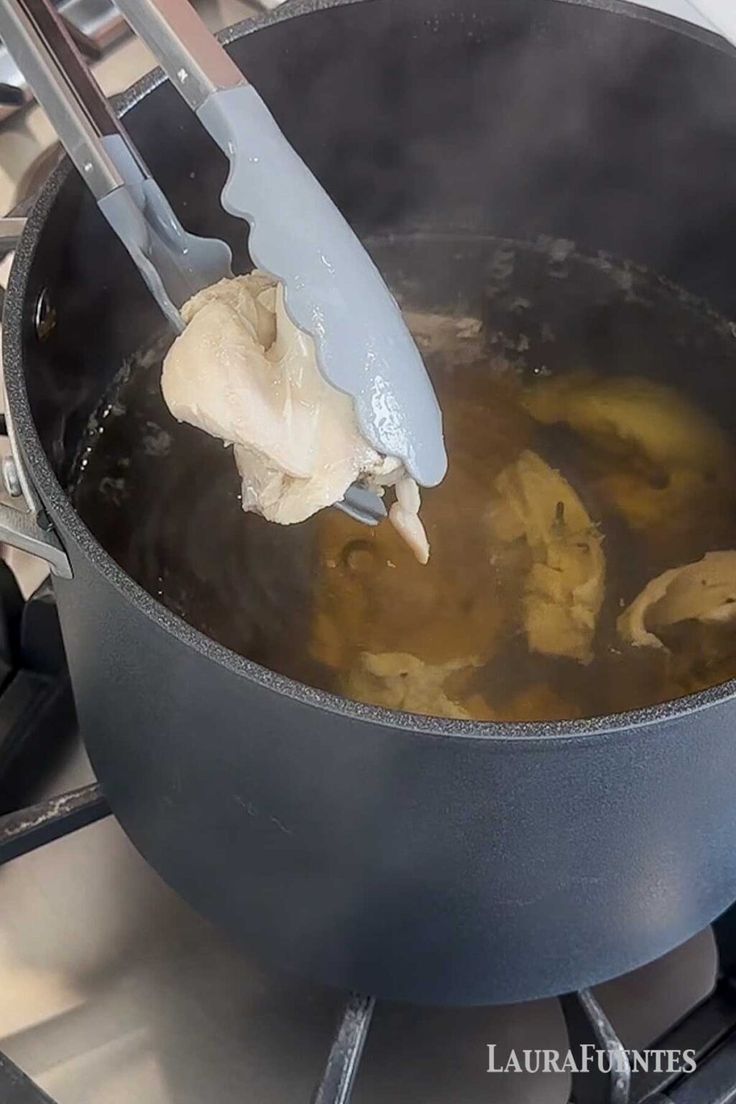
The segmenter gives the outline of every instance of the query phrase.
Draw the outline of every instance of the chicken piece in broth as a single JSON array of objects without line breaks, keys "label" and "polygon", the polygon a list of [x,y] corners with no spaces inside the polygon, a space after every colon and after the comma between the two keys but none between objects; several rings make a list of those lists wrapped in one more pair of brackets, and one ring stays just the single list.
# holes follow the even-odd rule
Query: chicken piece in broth
[{"label": "chicken piece in broth", "polygon": [[419,491],[396,458],[382,456],[360,435],[352,400],[331,386],[319,372],[313,339],[293,325],[285,309],[283,287],[262,272],[223,280],[195,295],[181,310],[187,328],[174,342],[164,362],[161,384],[164,399],[173,416],[233,445],[236,464],[242,481],[242,507],[281,525],[295,524],[340,501],[355,481],[382,494],[384,487],[400,483],[403,502],[391,514],[421,563],[428,561],[429,548],[419,516]]},{"label": "chicken piece in broth", "polygon": [[564,423],[589,444],[591,485],[604,504],[624,518],[633,531],[645,535],[655,553],[667,555],[674,541],[687,554],[697,554],[698,533],[703,530],[726,540],[731,528],[730,515],[736,502],[736,449],[721,427],[707,414],[669,386],[640,377],[598,377],[582,371],[540,381],[526,391],[525,404],[532,416],[544,425]]},{"label": "chicken piece in broth", "polygon": [[701,561],[669,570],[651,581],[618,619],[618,630],[624,641],[635,646],[666,647],[662,637],[668,629],[690,620],[707,624],[726,625],[736,623],[736,551],[715,551],[705,555]]},{"label": "chicken piece in broth", "polygon": [[540,381],[528,389],[525,399],[527,408],[535,419],[545,424],[563,422],[607,452],[622,457],[638,457],[641,463],[664,472],[684,467],[696,470],[712,480],[722,478],[734,463],[733,449],[728,439],[707,415],[669,387],[641,377],[597,377],[589,373],[574,373]]},{"label": "chicken piece in broth", "polygon": [[404,653],[362,653],[344,681],[344,692],[356,701],[414,713],[457,719],[485,719],[477,714],[483,711],[483,704],[478,708],[478,700],[462,706],[455,699],[461,695],[463,681],[467,682],[468,673],[479,663],[472,657],[437,665],[426,663],[412,655]]},{"label": "chicken piece in broth", "polygon": [[524,625],[530,650],[544,655],[568,657],[587,664],[592,658],[592,643],[604,595],[605,567],[601,533],[591,520],[578,496],[569,483],[534,452],[526,450],[519,459],[500,474],[495,483],[498,500],[490,512],[491,526],[495,536],[509,543],[524,541],[530,552],[532,561],[526,576],[523,599]]}]

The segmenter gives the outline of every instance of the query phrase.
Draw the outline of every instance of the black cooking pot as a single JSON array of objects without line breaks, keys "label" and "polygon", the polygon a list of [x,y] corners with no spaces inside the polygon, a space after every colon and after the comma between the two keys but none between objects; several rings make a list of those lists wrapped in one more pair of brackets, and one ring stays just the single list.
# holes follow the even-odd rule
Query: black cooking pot
[{"label": "black cooking pot", "polygon": [[[31,215],[13,267],[4,320],[5,379],[19,457],[51,528],[24,527],[57,566],[56,589],[81,726],[95,769],[120,823],[149,862],[190,902],[264,959],[337,985],[420,1002],[471,1003],[523,1000],[589,985],[660,955],[708,923],[736,898],[736,683],[642,712],[586,722],[498,725],[431,719],[360,706],[282,678],[216,645],[163,608],[119,569],[78,518],[63,490],[83,426],[124,359],[146,344],[160,323],[142,283],[75,174],[66,164],[51,177]],[[736,318],[736,56],[717,39],[688,25],[609,0],[371,0],[337,3],[295,1],[285,11],[227,33],[233,55],[262,91],[286,133],[362,234],[382,234],[429,225],[529,239],[549,233],[649,265]],[[225,163],[177,95],[154,74],[125,97],[129,129],[183,221],[196,233],[226,235],[244,264],[243,233],[217,206]],[[695,379],[733,429],[734,362]],[[20,541],[18,519],[4,508],[2,536]]]}]

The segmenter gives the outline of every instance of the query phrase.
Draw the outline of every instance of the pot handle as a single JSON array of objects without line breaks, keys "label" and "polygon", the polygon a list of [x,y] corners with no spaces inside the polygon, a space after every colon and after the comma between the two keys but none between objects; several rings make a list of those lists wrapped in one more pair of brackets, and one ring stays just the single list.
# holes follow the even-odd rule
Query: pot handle
[{"label": "pot handle", "polygon": [[[28,510],[24,511],[9,504],[0,502],[0,542],[39,557],[48,563],[52,574],[70,580],[73,576],[69,560],[45,513],[22,464],[6,400],[5,405],[5,422],[11,453],[2,463],[2,478],[9,495],[14,498],[24,497]],[[17,217],[0,218],[0,250],[11,251],[17,246],[25,225],[25,219]]]},{"label": "pot handle", "polygon": [[52,529],[45,530],[31,512],[22,511],[5,503],[0,503],[0,541],[17,549],[34,555],[46,561],[53,575],[70,580],[73,576],[69,559]]},{"label": "pot handle", "polygon": [[26,224],[26,219],[23,217],[18,217],[11,215],[0,219],[0,249],[4,252],[10,252],[16,247],[19,241]]}]

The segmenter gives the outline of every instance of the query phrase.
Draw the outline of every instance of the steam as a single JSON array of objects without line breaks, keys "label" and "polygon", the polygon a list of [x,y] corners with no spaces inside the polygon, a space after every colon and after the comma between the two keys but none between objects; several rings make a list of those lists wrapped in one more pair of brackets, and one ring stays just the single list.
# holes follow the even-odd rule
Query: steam
[{"label": "steam", "polygon": [[[728,52],[706,43],[700,30],[683,22],[680,31],[651,11],[627,15],[560,0],[459,0],[455,2],[351,3],[303,20],[304,40],[263,90],[284,128],[359,231],[369,236],[420,229],[479,232],[534,241],[541,235],[569,240],[588,255],[600,250],[656,269],[734,316],[736,307],[725,256],[735,256],[736,239],[725,249],[724,224],[734,212],[732,164],[736,118],[736,65]],[[278,94],[280,88],[304,88],[304,98]]]}]

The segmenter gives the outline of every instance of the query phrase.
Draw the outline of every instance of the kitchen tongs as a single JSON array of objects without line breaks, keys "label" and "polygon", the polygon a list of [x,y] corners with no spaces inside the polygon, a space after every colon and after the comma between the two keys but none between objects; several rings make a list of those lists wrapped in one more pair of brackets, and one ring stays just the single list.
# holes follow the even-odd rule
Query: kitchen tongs
[{"label": "kitchen tongs", "polygon": [[44,0],[2,0],[0,7],[0,35],[45,110],[61,142],[96,199],[98,206],[134,260],[155,299],[177,332],[184,328],[178,308],[198,290],[230,274],[230,249],[221,241],[198,237],[185,231],[87,68],[69,34],[53,7]]},{"label": "kitchen tongs", "polygon": [[250,223],[249,252],[256,265],[279,279],[284,284],[286,308],[294,322],[314,339],[320,371],[333,386],[353,397],[360,430],[381,454],[398,457],[418,483],[430,486],[442,481],[447,465],[439,406],[417,348],[394,300],[365,249],[320,184],[287,141],[260,96],[206,26],[188,0],[119,0],[118,6],[141,39],[149,46],[170,80],[230,161],[230,174],[221,198],[226,211]]},{"label": "kitchen tongs", "polygon": [[[119,8],[152,51],[183,98],[229,159],[231,170],[221,198],[226,210],[250,223],[249,252],[256,265],[284,283],[286,309],[295,323],[314,338],[319,367],[329,383],[353,398],[361,432],[380,454],[398,458],[418,483],[433,486],[443,478],[447,465],[438,403],[418,351],[396,303],[357,237],[305,164],[289,144],[260,97],[186,0],[119,0]],[[101,92],[49,0],[0,0],[0,33],[105,216],[139,268],[150,290],[177,331],[183,328],[178,308],[195,292],[230,274],[231,252],[223,242],[196,236],[185,231]],[[361,520],[375,523],[386,511],[377,496],[356,486],[350,489],[342,506]]]}]

